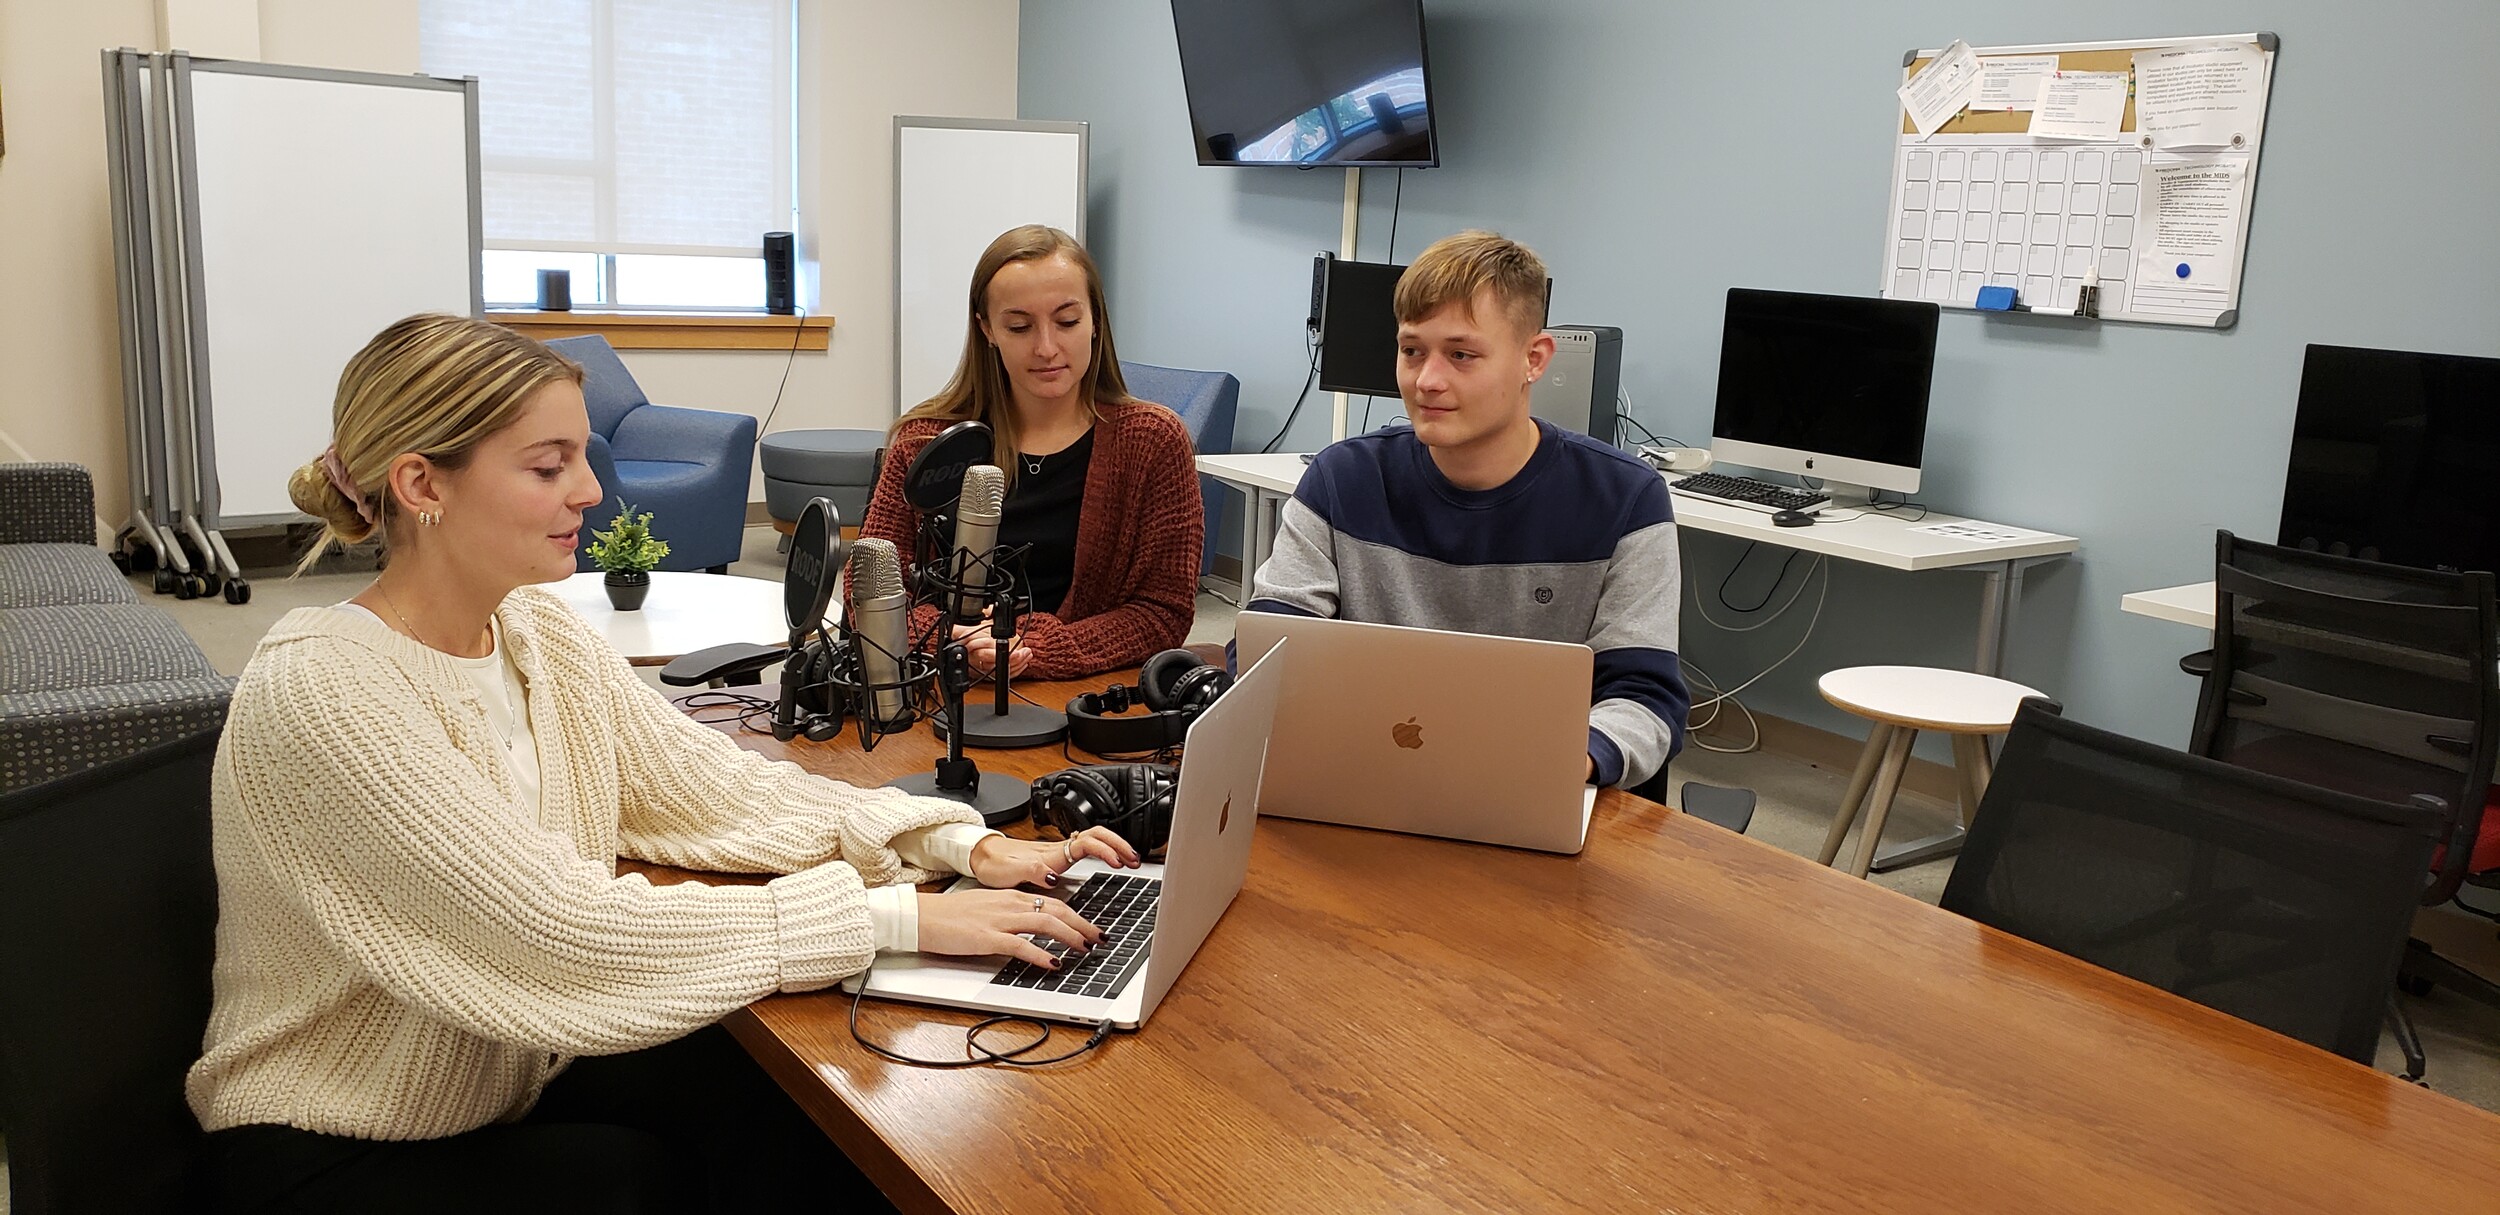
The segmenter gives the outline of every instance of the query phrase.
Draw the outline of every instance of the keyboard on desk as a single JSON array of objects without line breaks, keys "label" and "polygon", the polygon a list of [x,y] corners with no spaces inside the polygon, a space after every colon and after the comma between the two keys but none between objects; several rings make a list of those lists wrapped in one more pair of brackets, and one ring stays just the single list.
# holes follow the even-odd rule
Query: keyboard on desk
[{"label": "keyboard on desk", "polygon": [[1829,503],[1829,495],[1820,492],[1779,485],[1750,478],[1712,472],[1704,472],[1669,482],[1672,491],[1747,509],[1773,513],[1785,511],[1812,511]]},{"label": "keyboard on desk", "polygon": [[1070,961],[1068,946],[1050,937],[1027,936],[1062,962],[1059,970],[1050,971],[1021,960],[1008,963],[991,982],[995,984],[1033,990],[1106,998],[1115,998],[1141,968],[1149,951],[1161,886],[1160,879],[1100,872],[1084,882],[1067,901],[1072,909],[1104,932],[1106,942]]}]

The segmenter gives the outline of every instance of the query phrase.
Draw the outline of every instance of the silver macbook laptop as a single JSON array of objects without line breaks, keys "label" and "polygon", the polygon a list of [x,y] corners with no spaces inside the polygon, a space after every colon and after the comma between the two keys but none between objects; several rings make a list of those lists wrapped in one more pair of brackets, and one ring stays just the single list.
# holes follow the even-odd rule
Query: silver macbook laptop
[{"label": "silver macbook laptop", "polygon": [[1284,682],[1260,805],[1264,814],[1564,853],[1581,851],[1597,791],[1585,782],[1593,652],[1584,645],[1245,611],[1237,617],[1237,661],[1256,663],[1288,637],[1295,662]]},{"label": "silver macbook laptop", "polygon": [[1268,653],[1192,723],[1186,736],[1165,860],[1124,871],[1088,858],[1067,872],[1063,896],[1083,915],[1115,936],[1114,943],[1050,972],[1013,959],[904,954],[880,958],[869,971],[844,981],[842,990],[898,1000],[1088,1024],[1108,1020],[1121,1029],[1134,1029],[1150,1017],[1244,883],[1261,798],[1264,760],[1283,682],[1283,654]]}]

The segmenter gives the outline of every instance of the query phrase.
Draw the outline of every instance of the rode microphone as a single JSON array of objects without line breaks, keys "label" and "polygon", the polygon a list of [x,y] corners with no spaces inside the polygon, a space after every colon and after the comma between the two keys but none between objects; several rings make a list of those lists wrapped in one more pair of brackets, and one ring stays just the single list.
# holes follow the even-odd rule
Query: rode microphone
[{"label": "rode microphone", "polygon": [[909,597],[904,587],[898,551],[890,541],[870,537],[853,544],[850,569],[852,604],[849,620],[857,639],[858,670],[863,691],[862,715],[876,728],[887,729],[908,720],[907,701],[902,684],[909,643]]},{"label": "rode microphone", "polygon": [[990,583],[1005,490],[1005,474],[993,464],[976,464],[964,470],[956,511],[954,545],[949,562],[958,590],[951,608],[956,623],[971,624],[981,619]]}]

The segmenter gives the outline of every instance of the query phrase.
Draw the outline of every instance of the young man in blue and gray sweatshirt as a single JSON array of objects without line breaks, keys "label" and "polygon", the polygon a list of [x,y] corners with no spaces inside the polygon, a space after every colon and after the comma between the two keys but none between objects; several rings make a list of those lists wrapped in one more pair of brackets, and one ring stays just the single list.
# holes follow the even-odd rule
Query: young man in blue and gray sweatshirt
[{"label": "young man in blue and gray sweatshirt", "polygon": [[1595,651],[1588,744],[1589,780],[1601,785],[1636,786],[1659,772],[1682,746],[1690,698],[1677,657],[1681,567],[1668,492],[1656,471],[1612,447],[1531,417],[1530,394],[1555,350],[1542,328],[1548,277],[1542,261],[1526,247],[1494,234],[1471,230],[1434,243],[1404,273],[1395,291],[1400,392],[1412,427],[1349,438],[1318,453],[1284,509],[1273,553],[1257,572],[1247,609],[1585,644]]}]

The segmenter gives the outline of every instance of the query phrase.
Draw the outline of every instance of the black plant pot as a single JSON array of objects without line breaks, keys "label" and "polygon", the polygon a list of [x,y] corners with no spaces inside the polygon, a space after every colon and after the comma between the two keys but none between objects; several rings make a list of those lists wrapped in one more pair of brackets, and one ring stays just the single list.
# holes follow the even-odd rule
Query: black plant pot
[{"label": "black plant pot", "polygon": [[641,608],[651,586],[651,577],[648,572],[628,571],[610,571],[605,574],[604,585],[611,604],[617,611],[635,611]]}]

